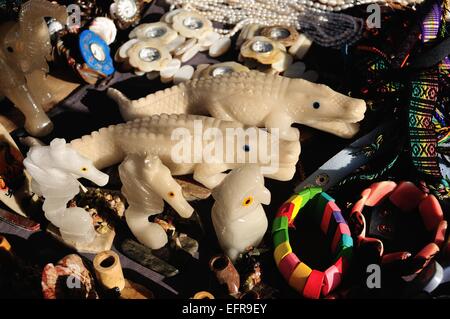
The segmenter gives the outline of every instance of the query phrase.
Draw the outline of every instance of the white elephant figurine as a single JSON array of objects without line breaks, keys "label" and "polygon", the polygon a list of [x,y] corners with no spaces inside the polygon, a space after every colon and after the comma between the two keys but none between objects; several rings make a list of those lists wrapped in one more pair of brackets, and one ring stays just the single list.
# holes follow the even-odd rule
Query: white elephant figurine
[{"label": "white elephant figurine", "polygon": [[43,208],[46,218],[59,229],[62,237],[65,241],[74,242],[92,242],[95,237],[95,231],[92,218],[88,212],[79,207],[67,208],[67,204],[80,190],[80,184],[77,178],[85,178],[101,186],[108,184],[109,176],[96,169],[91,161],[80,155],[68,145],[64,139],[54,139],[49,146],[37,146],[31,147],[24,161],[24,166],[32,177],[32,181],[31,185],[33,192],[45,198]]},{"label": "white elephant figurine", "polygon": [[234,262],[239,255],[244,252],[250,247],[255,247],[259,245],[268,227],[268,221],[264,210],[261,204],[270,205],[271,197],[270,191],[264,187],[264,178],[258,165],[244,165],[234,170],[226,176],[222,183],[212,191],[212,195],[215,200],[212,210],[212,221],[221,247],[225,253]]},{"label": "white elephant figurine", "polygon": [[140,154],[135,153],[128,155],[119,167],[119,174],[123,185],[122,191],[129,205],[125,213],[125,218],[130,229],[140,243],[152,249],[158,249],[163,247],[168,241],[167,235],[163,228],[158,224],[149,222],[148,217],[160,213],[164,210],[164,200],[173,207],[181,217],[188,218],[191,216],[194,210],[183,196],[181,187],[173,178],[169,169],[161,161],[159,157],[154,155]]}]

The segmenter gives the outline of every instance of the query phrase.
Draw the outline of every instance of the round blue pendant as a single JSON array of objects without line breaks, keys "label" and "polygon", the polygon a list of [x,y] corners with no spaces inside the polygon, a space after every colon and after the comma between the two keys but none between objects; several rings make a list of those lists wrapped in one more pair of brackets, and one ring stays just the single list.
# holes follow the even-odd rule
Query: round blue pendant
[{"label": "round blue pendant", "polygon": [[106,42],[99,36],[95,33],[89,30],[85,30],[80,34],[79,41],[79,45],[80,51],[86,65],[90,68],[107,76],[111,75],[115,71],[112,60],[110,54],[110,49]]}]

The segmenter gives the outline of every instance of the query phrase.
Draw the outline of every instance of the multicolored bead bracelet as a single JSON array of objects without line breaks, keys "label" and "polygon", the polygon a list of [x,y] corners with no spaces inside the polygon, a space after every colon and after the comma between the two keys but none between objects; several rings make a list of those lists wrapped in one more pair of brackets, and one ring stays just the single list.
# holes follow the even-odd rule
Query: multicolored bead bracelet
[{"label": "multicolored bead bracelet", "polygon": [[[272,231],[275,250],[274,255],[275,261],[282,275],[288,282],[290,286],[307,298],[317,299],[328,294],[340,284],[343,274],[347,268],[352,254],[353,242],[348,225],[342,215],[340,210],[332,198],[318,187],[305,189],[294,195],[285,202],[278,211],[273,223]],[[334,264],[324,271],[321,271],[312,269],[303,262],[293,253],[289,240],[289,234],[288,229],[293,227],[294,221],[299,212],[304,207],[306,208],[301,214],[314,214],[313,218],[318,224],[328,240],[331,244],[331,252],[335,255]],[[304,206],[309,202],[307,207]]]}]

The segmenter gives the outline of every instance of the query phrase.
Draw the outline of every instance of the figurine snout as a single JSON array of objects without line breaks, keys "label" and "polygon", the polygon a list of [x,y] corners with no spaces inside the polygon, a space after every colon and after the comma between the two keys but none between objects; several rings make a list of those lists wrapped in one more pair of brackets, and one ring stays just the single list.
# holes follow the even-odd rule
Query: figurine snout
[{"label": "figurine snout", "polygon": [[102,172],[98,171],[88,174],[90,175],[85,177],[88,179],[99,186],[104,186],[108,183],[109,179],[109,176],[106,174]]},{"label": "figurine snout", "polygon": [[172,207],[181,217],[186,218],[190,218],[192,215],[194,211],[194,210],[190,204],[182,198],[182,199],[179,198],[178,200],[174,200],[169,202],[169,203]]},{"label": "figurine snout", "polygon": [[350,116],[352,121],[354,122],[358,122],[364,119],[364,115],[366,111],[366,103],[365,101],[361,99],[357,99],[349,98],[349,103],[348,101],[346,111]]},{"label": "figurine snout", "polygon": [[262,187],[260,197],[259,199],[261,203],[265,205],[269,205],[271,201],[271,194],[269,190],[265,187]]}]

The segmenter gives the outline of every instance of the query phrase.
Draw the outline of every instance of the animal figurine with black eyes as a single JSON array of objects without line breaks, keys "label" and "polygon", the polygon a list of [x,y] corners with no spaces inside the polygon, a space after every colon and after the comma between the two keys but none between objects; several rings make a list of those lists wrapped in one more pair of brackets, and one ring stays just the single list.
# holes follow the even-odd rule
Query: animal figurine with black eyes
[{"label": "animal figurine with black eyes", "polygon": [[161,113],[207,115],[220,119],[236,121],[250,126],[265,127],[270,131],[279,130],[280,138],[291,141],[299,139],[299,130],[290,126],[294,123],[302,124],[346,138],[352,138],[359,130],[359,121],[363,120],[366,107],[364,100],[352,98],[334,91],[328,86],[314,83],[301,79],[293,79],[276,75],[267,74],[256,71],[225,74],[218,76],[207,76],[195,79],[133,101],[129,99],[116,89],[108,89],[108,95],[118,103],[122,116],[126,120],[130,120]]},{"label": "animal figurine with black eyes", "polygon": [[248,164],[235,169],[228,174],[220,185],[212,190],[212,195],[215,200],[212,210],[212,222],[221,247],[227,256],[234,262],[241,252],[242,253],[252,247],[257,247],[263,238],[268,226],[268,220],[261,204],[268,205],[271,200],[271,193],[264,185],[264,178],[258,165],[252,164]]}]

